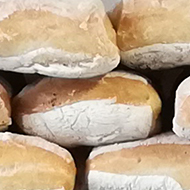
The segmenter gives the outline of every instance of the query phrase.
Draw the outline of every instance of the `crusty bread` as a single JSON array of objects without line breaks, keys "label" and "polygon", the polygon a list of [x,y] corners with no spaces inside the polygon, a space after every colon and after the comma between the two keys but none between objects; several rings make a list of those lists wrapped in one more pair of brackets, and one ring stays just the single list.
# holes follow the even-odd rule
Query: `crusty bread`
[{"label": "crusty bread", "polygon": [[123,63],[131,67],[135,67],[157,69],[164,68],[175,67],[183,65],[189,65],[190,61],[190,36],[189,32],[190,28],[190,15],[189,11],[190,7],[190,1],[186,0],[123,0],[116,8],[113,13],[110,17],[112,20],[117,31],[117,37],[118,45],[121,51],[121,55]]},{"label": "crusty bread", "polygon": [[0,3],[0,69],[26,73],[38,73],[58,77],[76,78],[96,76],[107,73],[117,66],[120,58],[116,44],[116,37],[110,21],[106,14],[103,4],[100,0],[85,0],[81,1],[71,0],[14,0],[12,1],[6,0]]},{"label": "crusty bread", "polygon": [[31,137],[8,133],[0,133],[0,164],[1,162],[0,171],[0,190],[32,190],[36,189],[45,190],[71,190],[74,188],[75,178],[76,171],[74,162],[72,157],[70,153],[66,150],[62,148],[57,145],[50,143],[38,137]]},{"label": "crusty bread", "polygon": [[111,190],[126,189],[134,190],[138,189],[145,190],[149,189],[154,190],[160,189],[167,190],[179,190],[190,189],[190,183],[187,176],[190,175],[189,171],[190,153],[190,141],[180,138],[175,135],[171,133],[167,133],[148,139],[139,141],[113,145],[97,148],[94,149],[91,154],[87,163],[88,182],[89,190],[100,190],[113,189]]},{"label": "crusty bread", "polygon": [[173,121],[173,130],[178,136],[183,137],[190,139],[190,77],[188,77],[188,78],[181,82],[176,92],[175,107],[175,115]]},{"label": "crusty bread", "polygon": [[0,131],[2,131],[6,130],[8,126],[12,124],[11,113],[10,96],[9,92],[7,90],[2,83],[1,85],[0,83]]},{"label": "crusty bread", "polygon": [[75,80],[52,78],[45,78],[36,84],[35,85],[26,87],[23,91],[14,98],[13,103],[14,115],[15,119],[20,126],[26,133],[38,135],[62,145],[97,145],[135,139],[144,138],[156,130],[156,124],[161,108],[161,102],[157,93],[144,78],[133,74],[122,72],[113,72],[104,76],[88,79]]}]

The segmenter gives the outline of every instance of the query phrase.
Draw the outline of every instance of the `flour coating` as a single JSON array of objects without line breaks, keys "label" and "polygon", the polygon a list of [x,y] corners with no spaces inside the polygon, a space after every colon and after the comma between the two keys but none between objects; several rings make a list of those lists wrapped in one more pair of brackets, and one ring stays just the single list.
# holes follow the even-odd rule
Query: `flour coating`
[{"label": "flour coating", "polygon": [[148,136],[152,126],[153,118],[153,114],[152,110],[150,106],[136,106],[121,104],[115,104],[116,100],[114,99],[106,100],[97,100],[83,101],[55,108],[49,111],[27,115],[22,116],[24,117],[19,116],[18,123],[22,123],[23,130],[27,133],[40,136],[46,139],[64,146],[87,145],[98,145],[129,140],[145,138]]},{"label": "flour coating", "polygon": [[77,78],[82,78],[91,77],[104,74],[110,71],[115,68],[118,64],[120,59],[119,55],[113,58],[107,57],[103,57],[97,54],[95,57],[88,55],[80,53],[77,54],[73,53],[65,52],[61,50],[50,48],[40,48],[40,49],[29,52],[23,55],[12,57],[0,57],[0,70],[11,71],[26,73],[37,73],[54,77]]},{"label": "flour coating", "polygon": [[178,183],[173,179],[167,176],[130,176],[115,174],[108,173],[96,171],[90,171],[88,177],[88,189],[91,190],[183,190],[180,185],[179,183]]},{"label": "flour coating", "polygon": [[139,48],[138,48],[124,52],[121,52],[121,57],[123,64],[133,68],[138,67],[138,68],[147,69],[145,68],[156,69],[178,67],[184,65],[190,65],[190,44],[188,43],[175,43],[173,44],[156,44]]}]

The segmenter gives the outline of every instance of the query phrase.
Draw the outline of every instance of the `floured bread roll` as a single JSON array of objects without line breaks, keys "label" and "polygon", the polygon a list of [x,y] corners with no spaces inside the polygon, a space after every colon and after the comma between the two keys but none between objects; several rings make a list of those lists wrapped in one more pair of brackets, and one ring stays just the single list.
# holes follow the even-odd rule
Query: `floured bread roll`
[{"label": "floured bread roll", "polygon": [[106,189],[119,190],[127,189],[134,190],[145,190],[149,189],[154,190],[181,190],[190,189],[190,180],[186,177],[190,175],[190,164],[189,166],[190,158],[189,156],[190,152],[190,141],[178,137],[171,133],[167,133],[145,140],[102,147],[94,149],[91,154],[87,163],[87,177],[89,190],[108,190]]},{"label": "floured bread roll", "polygon": [[190,139],[190,77],[189,77],[183,81],[179,86],[176,92],[175,109],[175,115],[173,121],[173,130],[178,136],[183,137]]},{"label": "floured bread roll", "polygon": [[116,67],[119,63],[120,58],[117,46],[116,45],[116,36],[109,19],[106,14],[103,4],[100,0],[85,0],[81,1],[73,0],[15,0],[11,1],[7,0],[0,0],[0,69],[24,73],[39,73],[45,75],[57,77],[74,78],[91,77],[107,73]]},{"label": "floured bread roll", "polygon": [[147,68],[155,69],[168,68],[175,67],[183,65],[190,65],[190,53],[189,55],[190,47],[190,11],[189,13],[190,5],[190,1],[188,0],[123,0],[117,7],[110,17],[112,19],[115,26],[117,30],[117,35],[118,45],[121,51],[121,55],[123,63],[130,67]]},{"label": "floured bread roll", "polygon": [[76,171],[74,162],[72,157],[70,153],[66,150],[62,148],[57,145],[50,143],[38,137],[31,137],[8,133],[0,133],[0,164],[1,162],[0,171],[0,190],[37,190],[37,189],[44,190],[73,190],[75,181],[75,177]]},{"label": "floured bread roll", "polygon": [[11,113],[10,96],[11,96],[8,91],[9,90],[5,88],[6,83],[5,85],[3,81],[2,80],[1,78],[0,81],[0,131],[3,131],[7,129],[9,125],[11,125],[12,124]]},{"label": "floured bread roll", "polygon": [[150,133],[154,133],[157,129],[155,124],[161,109],[161,102],[159,97],[155,90],[148,83],[145,79],[137,75],[121,72],[113,72],[104,76],[95,78],[88,79],[74,80],[54,78],[45,78],[36,84],[35,85],[26,87],[21,93],[17,95],[13,101],[14,117],[20,127],[28,134],[38,135],[49,140],[65,146],[86,145],[97,145],[136,139],[147,137]]}]

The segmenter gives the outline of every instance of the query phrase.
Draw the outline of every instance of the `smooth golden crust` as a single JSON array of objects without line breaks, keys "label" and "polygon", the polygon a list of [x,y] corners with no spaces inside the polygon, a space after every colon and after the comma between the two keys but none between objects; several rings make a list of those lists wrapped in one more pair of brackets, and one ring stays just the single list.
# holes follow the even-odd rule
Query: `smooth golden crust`
[{"label": "smooth golden crust", "polygon": [[2,84],[0,84],[0,129],[2,125],[4,127],[9,125],[10,124],[11,112],[10,97],[8,93]]},{"label": "smooth golden crust", "polygon": [[82,21],[61,16],[52,13],[48,11],[24,10],[26,11],[17,11],[4,20],[0,21],[0,56],[4,57],[15,56],[32,51],[37,49],[44,48],[50,48],[58,49],[62,50],[66,52],[77,53],[83,53],[94,56],[98,54],[102,56],[108,56],[112,57],[118,54],[118,50],[116,46],[114,46],[113,42],[116,43],[116,39],[115,33],[110,23],[110,22],[106,15],[105,18],[97,18],[97,14],[91,14],[87,20]]},{"label": "smooth golden crust", "polygon": [[154,119],[157,119],[161,109],[161,102],[159,97],[155,90],[148,84],[146,84],[139,80],[134,80],[127,78],[118,76],[112,77],[104,76],[106,77],[98,77],[89,79],[73,80],[62,79],[54,78],[46,78],[42,80],[34,86],[27,89],[27,88],[17,96],[15,98],[13,101],[14,113],[21,115],[34,113],[46,111],[51,109],[56,106],[61,106],[70,104],[81,101],[92,100],[111,99],[115,98],[117,103],[133,105],[150,105],[154,113]]},{"label": "smooth golden crust", "polygon": [[31,146],[14,141],[0,141],[0,161],[1,165],[0,170],[0,189],[6,190],[11,189],[17,190],[24,189],[60,189],[64,187],[67,190],[72,190],[74,186],[75,181],[75,165],[73,161],[68,163],[66,160],[53,153],[37,147]]},{"label": "smooth golden crust", "polygon": [[123,149],[119,151],[111,152],[102,154],[92,159],[87,162],[88,170],[94,170],[111,173],[118,174],[123,174],[136,176],[147,175],[159,175],[170,176],[182,185],[183,189],[190,189],[190,182],[187,178],[190,174],[190,164],[189,166],[190,158],[190,145],[158,144],[156,145],[140,146],[135,148],[127,149]]},{"label": "smooth golden crust", "polygon": [[[126,51],[140,47],[156,44],[186,43],[190,43],[190,36],[189,32],[190,28],[190,15],[189,11],[190,7],[190,2],[187,0],[178,0],[174,1],[172,0],[150,0],[146,1],[142,0],[128,0],[130,1],[123,0],[123,4],[120,7],[121,10],[115,9],[115,12],[113,12],[113,15],[118,15],[116,21],[113,21],[118,24],[117,31],[117,35],[118,45],[120,49],[125,52]],[[120,12],[122,14],[116,14]]]}]

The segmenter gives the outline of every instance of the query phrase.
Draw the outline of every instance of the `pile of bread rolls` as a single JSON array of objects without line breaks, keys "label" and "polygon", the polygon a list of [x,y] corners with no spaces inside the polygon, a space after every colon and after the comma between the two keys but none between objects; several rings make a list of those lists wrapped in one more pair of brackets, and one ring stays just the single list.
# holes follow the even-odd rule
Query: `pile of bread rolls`
[{"label": "pile of bread rolls", "polygon": [[[190,168],[190,14],[190,2],[185,0],[71,0],[0,0],[0,76],[0,138],[0,190],[167,190],[190,190],[190,183],[188,179]],[[172,124],[172,128],[165,126],[167,122]]]}]

